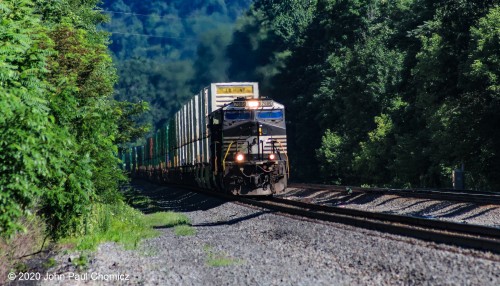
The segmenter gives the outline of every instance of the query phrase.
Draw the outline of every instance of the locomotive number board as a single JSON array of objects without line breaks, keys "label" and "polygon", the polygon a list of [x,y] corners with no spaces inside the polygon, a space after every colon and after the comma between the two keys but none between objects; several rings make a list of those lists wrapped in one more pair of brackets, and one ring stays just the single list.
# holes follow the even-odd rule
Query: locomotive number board
[{"label": "locomotive number board", "polygon": [[217,86],[217,94],[253,94],[253,86],[251,85],[247,85],[249,86]]},{"label": "locomotive number board", "polygon": [[272,107],[273,105],[273,101],[271,100],[253,100],[249,101],[234,101],[234,107],[248,107],[246,106],[253,107]]}]

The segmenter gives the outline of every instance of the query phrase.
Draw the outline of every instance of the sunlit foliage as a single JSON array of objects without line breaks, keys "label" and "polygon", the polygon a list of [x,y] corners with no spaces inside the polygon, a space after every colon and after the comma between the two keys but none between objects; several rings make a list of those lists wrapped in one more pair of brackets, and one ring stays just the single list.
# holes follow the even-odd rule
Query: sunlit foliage
[{"label": "sunlit foliage", "polygon": [[0,197],[0,235],[9,236],[21,229],[18,218],[35,213],[42,216],[52,237],[59,237],[83,232],[93,203],[98,202],[109,203],[119,199],[118,186],[125,178],[118,166],[117,144],[131,137],[120,131],[120,120],[124,113],[122,107],[112,99],[116,75],[107,48],[107,34],[97,31],[96,26],[107,18],[94,9],[98,1],[34,1],[20,0],[0,2],[0,115]]}]

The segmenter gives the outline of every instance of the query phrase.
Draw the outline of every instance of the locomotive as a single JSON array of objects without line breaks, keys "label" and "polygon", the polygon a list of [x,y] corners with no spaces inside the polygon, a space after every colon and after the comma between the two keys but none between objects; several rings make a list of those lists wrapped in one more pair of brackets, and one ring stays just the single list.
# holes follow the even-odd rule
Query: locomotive
[{"label": "locomotive", "polygon": [[283,192],[286,188],[289,175],[289,163],[287,152],[285,114],[283,105],[269,98],[260,96],[257,82],[232,82],[228,83],[213,83],[203,89],[184,104],[169,122],[147,139],[145,145],[132,147],[121,153],[123,167],[133,177],[144,178],[162,183],[179,184],[207,190],[229,193],[236,195],[265,196]]}]

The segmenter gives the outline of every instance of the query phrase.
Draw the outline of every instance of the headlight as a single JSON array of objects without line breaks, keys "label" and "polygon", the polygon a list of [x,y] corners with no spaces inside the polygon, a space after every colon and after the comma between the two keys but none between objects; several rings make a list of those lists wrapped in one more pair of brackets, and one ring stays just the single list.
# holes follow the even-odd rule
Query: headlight
[{"label": "headlight", "polygon": [[247,107],[251,108],[255,108],[259,107],[260,103],[259,105],[259,101],[247,101]]},{"label": "headlight", "polygon": [[276,159],[276,155],[274,154],[269,154],[268,158],[270,159],[268,160],[275,160]]},{"label": "headlight", "polygon": [[239,153],[237,154],[236,154],[235,158],[237,162],[242,162],[245,158],[244,154]]}]

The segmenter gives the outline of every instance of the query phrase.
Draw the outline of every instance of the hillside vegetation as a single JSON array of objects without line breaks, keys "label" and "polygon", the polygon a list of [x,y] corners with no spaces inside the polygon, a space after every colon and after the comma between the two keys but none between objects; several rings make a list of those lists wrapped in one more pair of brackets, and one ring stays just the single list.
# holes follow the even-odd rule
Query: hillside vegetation
[{"label": "hillside vegetation", "polygon": [[212,80],[225,81],[229,79],[225,71],[228,61],[222,52],[230,41],[233,26],[238,16],[248,9],[251,0],[234,0],[230,1],[214,0],[193,1],[177,0],[156,0],[148,1],[126,0],[111,0],[102,2],[102,8],[110,18],[110,22],[101,27],[112,34],[110,49],[115,59],[120,80],[116,86],[117,94],[116,98],[120,100],[129,100],[133,102],[146,101],[150,104],[150,110],[142,118],[142,122],[154,123],[157,128],[176,112],[184,102]]},{"label": "hillside vegetation", "polygon": [[46,227],[46,233],[53,238],[82,234],[89,230],[87,221],[95,204],[112,204],[120,200],[118,186],[127,179],[120,169],[117,157],[117,144],[131,140],[135,136],[142,136],[141,128],[129,123],[133,117],[146,109],[147,105],[118,102],[112,99],[117,76],[108,51],[108,34],[96,29],[107,18],[95,8],[98,1],[0,1],[0,213],[0,235],[5,238],[13,235],[23,229],[23,221],[33,215],[41,217]]},{"label": "hillside vegetation", "polygon": [[[290,157],[295,170],[294,174],[302,179],[344,184],[386,185],[408,187],[451,187],[451,170],[465,166],[467,187],[500,190],[500,112],[500,12],[499,1],[442,1],[412,0],[384,1],[375,0],[317,1],[257,1],[233,36],[233,46],[229,46],[228,55],[231,62],[229,69],[239,79],[258,80],[266,85],[262,89],[288,106]],[[245,54],[251,55],[244,65],[235,60]],[[256,43],[245,49],[240,49],[242,41]]]},{"label": "hillside vegetation", "polygon": [[289,0],[277,1],[255,0],[246,12],[233,22],[248,1],[153,1],[150,6],[134,0],[108,2],[104,9],[125,12],[130,14],[114,14],[107,30],[154,35],[162,38],[114,34],[112,48],[119,61],[119,71],[123,76],[119,84],[120,98],[149,101],[152,105],[152,114],[147,120],[159,126],[193,93],[210,82],[227,81],[259,81],[262,93],[286,104],[293,179],[328,183],[408,187],[450,187],[452,171],[463,166],[466,172],[466,187],[500,190],[500,136],[499,89],[500,67],[500,9],[498,0],[477,1],[381,0]]}]

